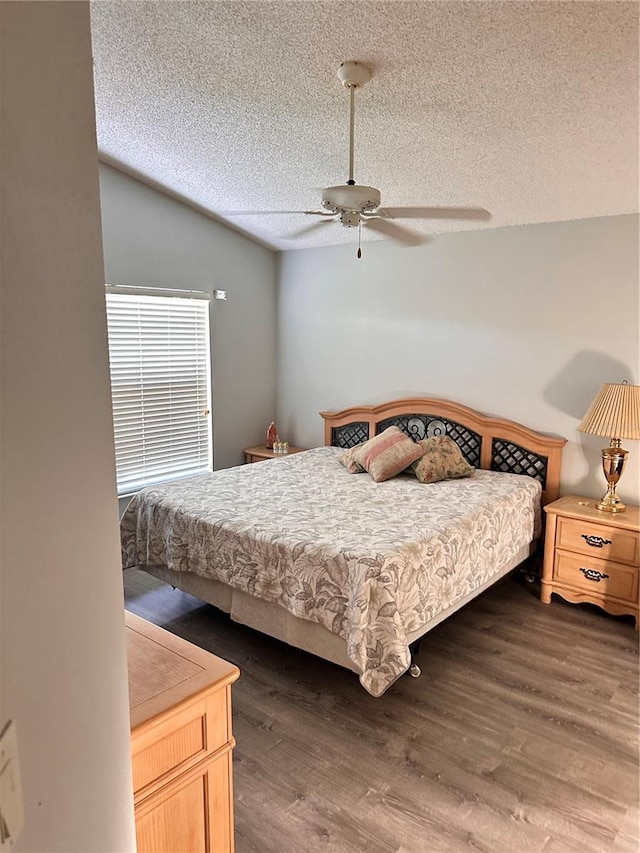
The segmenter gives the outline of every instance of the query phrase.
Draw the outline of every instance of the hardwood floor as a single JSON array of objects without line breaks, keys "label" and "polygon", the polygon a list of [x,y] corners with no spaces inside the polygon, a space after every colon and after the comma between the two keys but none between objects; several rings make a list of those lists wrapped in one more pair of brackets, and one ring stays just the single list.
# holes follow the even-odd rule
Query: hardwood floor
[{"label": "hardwood floor", "polygon": [[230,621],[227,615],[134,569],[124,572],[127,608],[238,665],[242,675],[234,687],[236,853],[464,853],[638,853],[638,635],[627,617],[610,617],[590,605],[570,606],[555,597],[550,607],[537,600],[538,588],[517,575],[505,579],[426,635],[418,659],[424,673],[418,680],[403,676],[380,700],[369,697],[353,674]]}]

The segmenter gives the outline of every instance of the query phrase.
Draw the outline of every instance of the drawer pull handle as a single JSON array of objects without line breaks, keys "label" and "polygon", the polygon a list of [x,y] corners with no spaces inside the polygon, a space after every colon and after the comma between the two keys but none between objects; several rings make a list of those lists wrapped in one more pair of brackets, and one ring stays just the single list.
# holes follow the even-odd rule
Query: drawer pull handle
[{"label": "drawer pull handle", "polygon": [[603,538],[598,536],[583,534],[581,536],[586,542],[590,546],[594,547],[601,548],[605,545],[609,545],[612,544],[612,540]]},{"label": "drawer pull handle", "polygon": [[580,567],[580,571],[585,575],[585,578],[591,581],[599,582],[603,579],[609,578],[609,575],[605,574],[593,569]]}]

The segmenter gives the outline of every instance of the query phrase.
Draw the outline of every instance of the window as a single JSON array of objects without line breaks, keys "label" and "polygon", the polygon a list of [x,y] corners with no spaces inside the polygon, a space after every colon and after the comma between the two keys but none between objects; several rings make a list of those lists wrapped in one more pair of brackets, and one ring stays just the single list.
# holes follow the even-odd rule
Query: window
[{"label": "window", "polygon": [[118,494],[130,494],[146,486],[210,470],[212,466],[210,395],[209,299],[207,294],[185,293],[181,296],[122,287],[108,287],[106,296]]}]

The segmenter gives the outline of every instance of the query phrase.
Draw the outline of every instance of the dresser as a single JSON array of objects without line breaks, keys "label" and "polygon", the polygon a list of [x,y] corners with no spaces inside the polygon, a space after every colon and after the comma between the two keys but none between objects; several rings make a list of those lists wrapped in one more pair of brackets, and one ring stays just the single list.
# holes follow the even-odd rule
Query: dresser
[{"label": "dresser", "polygon": [[265,459],[280,458],[297,453],[302,452],[304,448],[289,446],[287,454],[277,453],[265,446],[256,446],[258,447],[245,448],[243,452],[245,456],[245,463],[253,463],[265,460]]},{"label": "dresser", "polygon": [[231,725],[231,686],[240,673],[237,667],[128,612],[126,622],[135,818],[138,853],[232,853],[234,845],[233,820],[232,752],[234,744]]},{"label": "dresser", "polygon": [[635,618],[635,625],[638,630],[640,617],[639,579],[640,575],[640,507],[629,505],[624,513],[608,513],[596,509],[596,500],[577,496],[565,496],[546,506],[546,527],[544,561],[541,582],[541,601],[550,604],[552,592],[571,602],[590,602],[613,614],[632,614]]}]

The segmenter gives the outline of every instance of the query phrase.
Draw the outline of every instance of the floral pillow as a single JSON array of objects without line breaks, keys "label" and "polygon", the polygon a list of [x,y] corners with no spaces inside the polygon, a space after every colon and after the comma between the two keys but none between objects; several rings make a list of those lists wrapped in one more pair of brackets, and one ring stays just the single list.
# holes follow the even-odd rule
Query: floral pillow
[{"label": "floral pillow", "polygon": [[358,444],[348,449],[339,457],[339,461],[346,467],[349,473],[364,473],[365,469],[354,459],[354,455],[363,444]]},{"label": "floral pillow", "polygon": [[412,466],[414,472],[419,480],[424,483],[433,483],[444,480],[467,477],[473,474],[475,469],[465,459],[456,443],[447,436],[435,436],[416,442],[423,450],[423,454]]},{"label": "floral pillow", "polygon": [[353,460],[368,472],[376,482],[381,482],[393,477],[412,464],[424,453],[424,449],[409,437],[397,426],[390,426],[380,434],[363,443],[353,455]]}]

